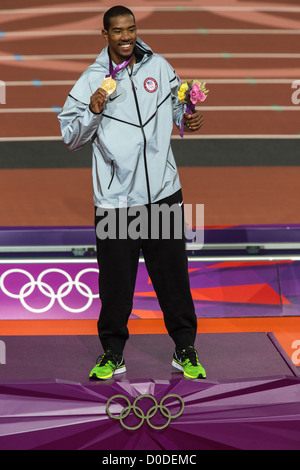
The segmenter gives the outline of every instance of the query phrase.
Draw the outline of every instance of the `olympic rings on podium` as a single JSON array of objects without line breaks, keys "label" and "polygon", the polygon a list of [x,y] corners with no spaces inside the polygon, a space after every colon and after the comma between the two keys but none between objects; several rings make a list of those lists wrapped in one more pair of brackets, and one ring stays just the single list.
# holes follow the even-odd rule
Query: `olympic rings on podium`
[{"label": "olympic rings on podium", "polygon": [[[184,412],[184,401],[178,394],[169,394],[162,398],[159,404],[154,395],[144,394],[137,397],[132,405],[128,397],[121,395],[115,395],[107,401],[106,408],[107,413],[112,419],[119,420],[122,427],[128,430],[137,430],[142,426],[145,420],[151,429],[160,430],[165,429],[170,424],[171,420],[179,417]],[[114,414],[110,411],[110,406],[112,401],[119,398],[125,400],[127,406],[124,407],[118,415]],[[176,398],[181,406],[179,411],[172,415],[168,407],[163,403],[169,398]],[[137,404],[141,399],[149,399],[153,401],[154,405],[149,408],[146,414],[143,411]],[[155,416],[158,411],[160,411],[161,415],[168,419],[166,421],[163,425],[155,426],[150,420]],[[129,426],[123,421],[129,416],[132,411],[135,416],[141,420],[136,426]]]}]

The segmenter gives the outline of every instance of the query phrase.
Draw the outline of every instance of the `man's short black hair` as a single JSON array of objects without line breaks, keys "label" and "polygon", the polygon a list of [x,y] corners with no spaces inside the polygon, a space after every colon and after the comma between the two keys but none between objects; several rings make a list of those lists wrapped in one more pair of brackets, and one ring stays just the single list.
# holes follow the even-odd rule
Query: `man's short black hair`
[{"label": "man's short black hair", "polygon": [[131,10],[123,6],[115,6],[111,8],[104,14],[103,21],[103,25],[105,30],[108,31],[110,26],[110,20],[115,17],[125,15],[132,15],[135,21],[135,16]]}]

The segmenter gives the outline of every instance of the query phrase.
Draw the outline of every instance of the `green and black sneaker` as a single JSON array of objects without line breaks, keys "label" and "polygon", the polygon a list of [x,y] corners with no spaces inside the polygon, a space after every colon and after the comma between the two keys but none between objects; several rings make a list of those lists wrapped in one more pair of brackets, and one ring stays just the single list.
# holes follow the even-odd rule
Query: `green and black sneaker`
[{"label": "green and black sneaker", "polygon": [[191,379],[206,379],[206,372],[199,362],[197,352],[192,345],[182,350],[176,350],[173,357],[172,366],[181,371],[183,371],[184,377]]},{"label": "green and black sneaker", "polygon": [[122,355],[115,354],[110,350],[106,350],[104,354],[97,359],[97,364],[92,370],[89,377],[92,379],[105,380],[112,378],[112,376],[116,374],[120,374],[126,372],[125,362]]}]

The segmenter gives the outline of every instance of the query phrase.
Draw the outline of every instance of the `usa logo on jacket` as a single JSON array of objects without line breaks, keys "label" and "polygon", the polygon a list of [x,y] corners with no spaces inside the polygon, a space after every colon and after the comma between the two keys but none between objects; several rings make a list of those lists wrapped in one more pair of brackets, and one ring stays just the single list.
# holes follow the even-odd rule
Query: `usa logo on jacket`
[{"label": "usa logo on jacket", "polygon": [[150,93],[154,93],[158,88],[158,86],[157,82],[154,78],[148,77],[144,82],[144,87],[146,91]]}]

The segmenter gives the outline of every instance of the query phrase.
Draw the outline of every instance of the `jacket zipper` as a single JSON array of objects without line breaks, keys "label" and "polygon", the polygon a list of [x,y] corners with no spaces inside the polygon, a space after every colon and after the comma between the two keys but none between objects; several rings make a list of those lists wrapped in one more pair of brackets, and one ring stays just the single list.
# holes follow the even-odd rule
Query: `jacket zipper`
[{"label": "jacket zipper", "polygon": [[114,162],[113,160],[111,164],[112,166],[112,174],[110,182],[108,186],[108,189],[110,189],[110,187],[114,178],[115,170]]},{"label": "jacket zipper", "polygon": [[139,121],[141,130],[143,135],[144,143],[144,150],[143,154],[144,158],[145,173],[146,177],[147,192],[148,198],[148,203],[151,204],[151,198],[150,187],[148,170],[147,166],[146,151],[146,146],[147,142],[142,122],[139,106],[137,97],[136,92],[133,81],[130,74],[129,75],[130,79],[134,96]]}]

